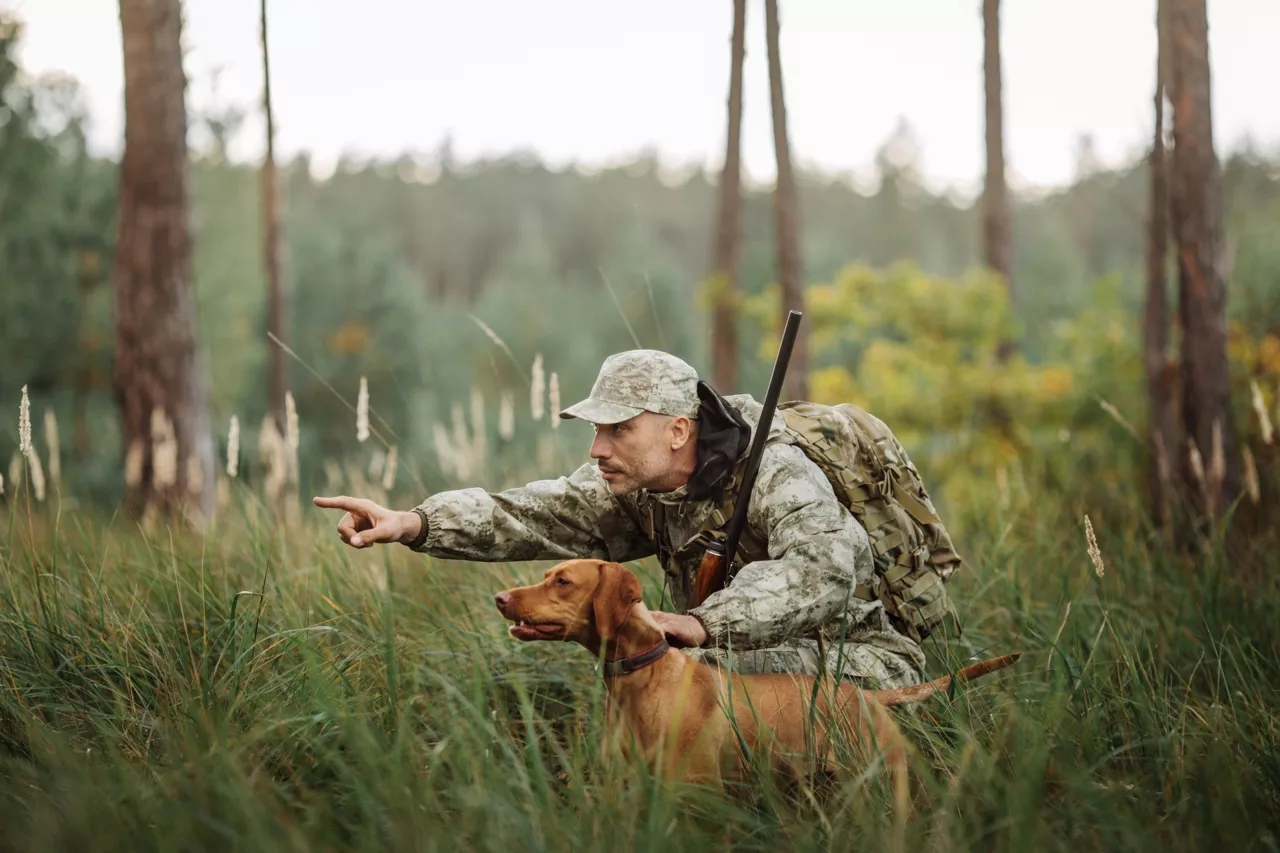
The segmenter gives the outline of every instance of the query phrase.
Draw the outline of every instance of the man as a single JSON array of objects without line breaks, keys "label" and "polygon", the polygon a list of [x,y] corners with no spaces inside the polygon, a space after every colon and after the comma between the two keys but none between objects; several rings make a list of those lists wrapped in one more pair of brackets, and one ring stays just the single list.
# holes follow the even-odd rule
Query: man
[{"label": "man", "polygon": [[[726,587],[693,608],[688,607],[706,542],[698,533],[727,524],[724,499],[738,500],[735,480],[763,407],[747,395],[721,397],[682,359],[655,350],[632,350],[608,357],[588,398],[558,414],[562,418],[580,418],[596,426],[591,459],[571,475],[491,494],[477,487],[438,493],[406,513],[390,510],[363,499],[316,497],[315,505],[346,510],[337,530],[343,541],[356,548],[394,541],[435,557],[481,561],[558,560],[583,557],[625,562],[656,554],[664,569],[675,612],[654,611],[667,634],[696,659],[745,672],[793,672],[816,675],[821,666],[870,687],[891,688],[923,682],[924,654],[917,643],[894,629],[881,603],[853,596],[856,585],[871,585],[873,566],[867,532],[837,498],[823,472],[794,445],[767,444],[761,460],[739,549],[740,568]],[[775,416],[770,436],[783,433],[782,419]]]}]

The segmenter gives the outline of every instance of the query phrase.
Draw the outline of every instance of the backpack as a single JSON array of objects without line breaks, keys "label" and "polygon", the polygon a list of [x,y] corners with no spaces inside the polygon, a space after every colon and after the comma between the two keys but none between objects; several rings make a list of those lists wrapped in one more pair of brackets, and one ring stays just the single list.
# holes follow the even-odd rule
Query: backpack
[{"label": "backpack", "polygon": [[854,404],[825,405],[804,401],[778,403],[777,412],[786,423],[785,436],[772,442],[797,445],[823,472],[841,501],[868,532],[875,568],[873,588],[858,587],[854,594],[865,600],[881,600],[895,628],[920,642],[941,623],[947,612],[955,613],[948,601],[945,584],[962,562],[933,506],[918,473],[899,441],[882,421]]}]

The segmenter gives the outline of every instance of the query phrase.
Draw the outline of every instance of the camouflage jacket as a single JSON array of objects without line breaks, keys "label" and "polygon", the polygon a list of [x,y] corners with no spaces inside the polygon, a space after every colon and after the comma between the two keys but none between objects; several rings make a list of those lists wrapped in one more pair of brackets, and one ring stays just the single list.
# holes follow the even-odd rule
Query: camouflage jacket
[{"label": "camouflage jacket", "polygon": [[[712,502],[688,500],[684,488],[662,494],[643,490],[623,496],[613,495],[594,463],[586,463],[570,475],[496,493],[472,488],[437,493],[422,503],[429,529],[420,551],[437,557],[478,561],[556,560],[591,557],[625,563],[656,554],[665,572],[674,609],[695,615],[708,631],[708,645],[738,649],[761,649],[799,643],[868,643],[923,664],[920,647],[892,628],[880,602],[854,598],[855,584],[870,584],[873,568],[867,532],[839,502],[823,473],[795,446],[769,444],[765,449],[752,493],[739,552],[741,567],[728,585],[695,608],[687,607],[705,545],[696,535],[716,510]],[[755,429],[762,406],[746,394],[726,398]],[[784,424],[776,416],[770,433],[780,434]]]}]

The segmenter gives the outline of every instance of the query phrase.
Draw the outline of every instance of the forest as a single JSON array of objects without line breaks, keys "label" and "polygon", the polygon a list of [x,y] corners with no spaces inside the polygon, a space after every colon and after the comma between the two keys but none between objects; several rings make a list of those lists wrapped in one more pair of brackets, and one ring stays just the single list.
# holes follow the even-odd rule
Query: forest
[{"label": "forest", "polygon": [[[0,412],[0,845],[10,850],[99,848],[388,849],[844,848],[890,848],[890,800],[874,776],[851,767],[795,792],[763,779],[739,798],[663,788],[637,768],[601,767],[592,748],[601,726],[601,683],[582,650],[511,642],[491,601],[498,589],[539,579],[545,564],[476,564],[345,550],[312,494],[358,494],[404,510],[441,491],[477,485],[490,492],[568,473],[587,459],[591,426],[555,414],[587,393],[606,355],[631,347],[669,350],[726,393],[763,395],[787,309],[806,312],[785,397],[863,406],[890,426],[909,452],[967,563],[950,585],[964,631],[929,638],[930,677],[972,658],[1021,651],[1018,666],[904,716],[917,785],[907,841],[924,849],[1275,850],[1280,843],[1280,583],[1276,557],[1280,512],[1280,147],[1250,143],[1214,150],[1205,0],[1158,0],[1151,144],[1120,167],[1102,167],[1087,135],[1077,141],[1073,183],[1047,193],[1015,193],[1004,182],[998,0],[972,4],[985,51],[986,180],[976,199],[930,191],[921,177],[919,141],[904,121],[879,148],[873,182],[791,166],[777,0],[733,0],[735,31],[727,34],[724,166],[677,169],[649,151],[622,165],[550,167],[528,152],[463,162],[445,138],[429,155],[343,162],[321,176],[305,154],[275,162],[267,87],[267,158],[255,163],[229,157],[247,109],[229,102],[194,111],[184,101],[180,0],[119,0],[125,64],[125,143],[119,159],[91,153],[79,82],[20,67],[21,15],[0,11]],[[766,15],[777,182],[756,186],[740,174],[743,15]],[[651,606],[663,599],[661,568],[650,558],[635,564]]]}]

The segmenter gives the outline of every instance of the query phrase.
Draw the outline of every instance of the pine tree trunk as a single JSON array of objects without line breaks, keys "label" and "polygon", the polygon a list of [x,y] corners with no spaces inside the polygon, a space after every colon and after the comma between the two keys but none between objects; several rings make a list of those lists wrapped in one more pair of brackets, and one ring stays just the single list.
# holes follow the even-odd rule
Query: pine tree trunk
[{"label": "pine tree trunk", "polygon": [[[287,342],[283,322],[285,303],[281,282],[279,247],[278,177],[274,155],[274,122],[271,94],[268,37],[267,0],[260,0],[261,41],[263,72],[263,105],[265,120],[266,140],[265,155],[261,173],[262,189],[262,210],[264,234],[264,255],[268,286],[268,331],[282,342]],[[268,386],[270,398],[268,408],[272,413],[281,434],[285,434],[285,392],[287,388],[287,366],[283,349],[269,338],[270,370]]]},{"label": "pine tree trunk", "polygon": [[[1203,481],[1191,463],[1184,464],[1190,494],[1200,498],[1201,508],[1212,517],[1219,516],[1238,487],[1233,422],[1230,412],[1225,320],[1225,284],[1223,274],[1221,176],[1213,145],[1206,0],[1167,0],[1174,144],[1171,175],[1173,223],[1179,272],[1179,311],[1182,328],[1181,361],[1182,416],[1185,433],[1200,455]],[[1189,442],[1184,458],[1191,454]]]},{"label": "pine tree trunk", "polygon": [[[777,172],[773,203],[776,231],[779,278],[782,294],[781,319],[785,318],[790,310],[803,311],[803,297],[798,237],[796,192],[789,148],[779,42],[779,22],[777,0],[765,0],[767,53],[770,83],[771,105]],[[796,338],[782,392],[782,398],[794,400],[808,398],[808,370],[806,325],[802,322]]]},{"label": "pine tree trunk", "polygon": [[745,53],[745,20],[746,0],[734,0],[734,18],[731,46],[731,67],[725,159],[721,176],[715,247],[713,280],[712,373],[714,387],[723,394],[734,393],[736,380],[739,261],[741,198],[740,138],[741,134],[743,66]]},{"label": "pine tree trunk", "polygon": [[204,399],[203,365],[196,351],[195,316],[190,281],[191,247],[188,226],[188,187],[184,74],[181,47],[181,10],[179,0],[120,0],[125,84],[125,142],[119,181],[115,291],[116,343],[115,381],[122,414],[126,460],[126,507],[134,513],[147,508],[170,514],[187,505],[208,512],[212,505],[214,473],[213,446]]},{"label": "pine tree trunk", "polygon": [[[982,204],[983,214],[984,253],[986,265],[1005,280],[1011,305],[1016,305],[1015,290],[1011,276],[1012,256],[1009,206],[1005,176],[999,10],[999,0],[983,0],[985,117],[986,127],[986,169]],[[1013,352],[1012,341],[1002,341],[999,356],[1004,359]]]},{"label": "pine tree trunk", "polygon": [[1155,97],[1155,126],[1149,163],[1150,175],[1150,203],[1147,244],[1147,287],[1144,331],[1145,365],[1149,399],[1150,423],[1149,431],[1150,451],[1149,489],[1154,517],[1167,533],[1171,525],[1171,505],[1176,493],[1173,480],[1174,461],[1177,445],[1174,428],[1174,382],[1167,365],[1168,313],[1166,297],[1169,217],[1168,179],[1166,162],[1164,105],[1168,75],[1168,30],[1164,0],[1157,0],[1158,59]]}]

